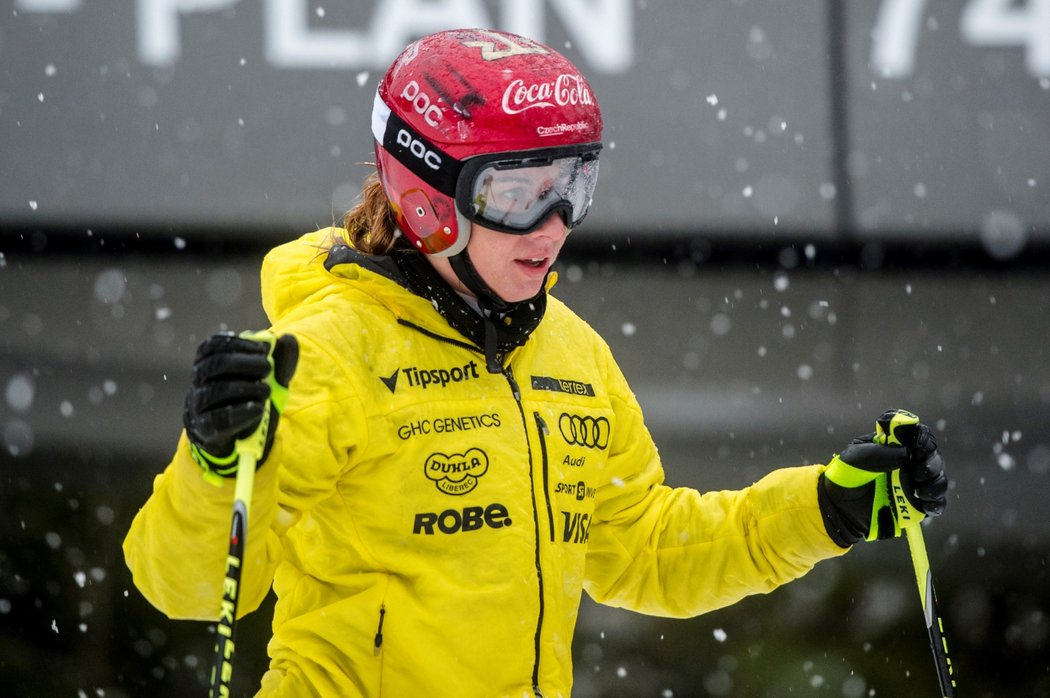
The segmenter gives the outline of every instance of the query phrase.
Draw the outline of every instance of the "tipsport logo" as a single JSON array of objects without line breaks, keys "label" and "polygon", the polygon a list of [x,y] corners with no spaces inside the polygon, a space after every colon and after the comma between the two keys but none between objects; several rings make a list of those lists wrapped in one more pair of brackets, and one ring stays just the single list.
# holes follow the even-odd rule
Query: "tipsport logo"
[{"label": "tipsport logo", "polygon": [[400,376],[404,374],[408,386],[416,388],[426,389],[431,386],[436,386],[444,388],[451,383],[457,383],[480,378],[476,361],[472,360],[465,365],[448,369],[423,369],[415,367],[397,368],[389,377],[380,376],[379,378],[391,393],[395,393]]},{"label": "tipsport logo", "polygon": [[567,444],[601,450],[605,450],[608,446],[611,433],[611,425],[606,417],[593,417],[574,414],[562,413],[558,421],[559,431]]}]

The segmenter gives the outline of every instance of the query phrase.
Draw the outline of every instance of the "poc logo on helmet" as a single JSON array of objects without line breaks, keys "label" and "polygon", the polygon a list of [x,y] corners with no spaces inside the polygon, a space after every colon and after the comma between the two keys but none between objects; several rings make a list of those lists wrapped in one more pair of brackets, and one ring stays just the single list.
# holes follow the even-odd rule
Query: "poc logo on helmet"
[{"label": "poc logo on helmet", "polygon": [[603,450],[608,447],[611,429],[608,419],[604,417],[594,417],[563,413],[559,419],[559,431],[568,444]]},{"label": "poc logo on helmet", "polygon": [[433,151],[428,149],[420,140],[413,138],[411,134],[406,130],[402,128],[398,132],[396,136],[396,142],[401,146],[407,149],[412,155],[421,160],[430,168],[436,170],[440,169],[442,162],[441,157]]},{"label": "poc logo on helmet", "polygon": [[423,91],[415,80],[413,80],[406,84],[400,95],[409,102],[417,113],[423,116],[427,124],[433,127],[438,127],[443,115],[442,109],[432,102],[428,94]]}]

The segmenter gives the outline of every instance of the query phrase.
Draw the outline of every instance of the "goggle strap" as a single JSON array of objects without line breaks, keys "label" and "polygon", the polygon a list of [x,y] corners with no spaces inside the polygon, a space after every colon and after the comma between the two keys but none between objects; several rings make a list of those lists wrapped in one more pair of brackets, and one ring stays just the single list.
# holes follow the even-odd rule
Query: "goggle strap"
[{"label": "goggle strap", "polygon": [[441,150],[391,111],[387,116],[382,145],[387,152],[414,174],[443,195],[455,197],[457,179],[462,168],[461,163]]}]

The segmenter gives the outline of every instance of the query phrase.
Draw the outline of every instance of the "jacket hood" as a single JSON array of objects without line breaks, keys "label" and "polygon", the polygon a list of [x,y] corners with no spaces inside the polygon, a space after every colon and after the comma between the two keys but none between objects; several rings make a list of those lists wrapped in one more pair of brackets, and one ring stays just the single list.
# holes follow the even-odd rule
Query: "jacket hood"
[{"label": "jacket hood", "polygon": [[281,245],[269,251],[264,258],[261,270],[261,299],[264,310],[271,323],[277,323],[293,309],[331,285],[331,279],[317,272],[322,267],[327,247],[336,229],[330,228],[306,234],[298,239]]},{"label": "jacket hood", "polygon": [[298,239],[281,245],[271,250],[264,258],[261,273],[261,293],[263,307],[271,323],[275,323],[302,306],[331,294],[345,292],[348,281],[399,316],[421,321],[433,312],[428,301],[406,294],[407,282],[390,259],[354,253],[353,263],[327,269],[330,252],[334,245],[339,245],[345,233],[341,228],[327,228],[306,234]]}]

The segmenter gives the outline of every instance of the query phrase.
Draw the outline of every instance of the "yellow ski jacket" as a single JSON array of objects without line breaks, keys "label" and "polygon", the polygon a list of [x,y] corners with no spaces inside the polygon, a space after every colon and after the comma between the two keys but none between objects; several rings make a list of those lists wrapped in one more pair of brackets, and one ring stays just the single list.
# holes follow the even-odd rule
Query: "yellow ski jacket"
[{"label": "yellow ski jacket", "polygon": [[[569,696],[572,680],[571,645],[582,590],[601,603],[662,616],[689,617],[776,587],[807,572],[817,561],[842,553],[824,530],[817,502],[818,465],[777,470],[745,490],[708,492],[669,487],[638,404],[602,338],[553,296],[527,342],[502,357],[502,372],[488,372],[483,351],[453,328],[427,299],[409,291],[390,267],[353,252],[338,264],[322,248],[329,229],[273,249],[262,266],[263,302],[275,333],[293,333],[299,340],[300,358],[270,456],[256,475],[238,614],[256,609],[272,585],[278,597],[269,647],[271,663],[259,696]],[[216,620],[221,599],[234,481],[216,487],[203,480],[183,434],[173,460],[155,480],[153,493],[132,524],[123,548],[136,585],[150,602],[171,618]]]}]

